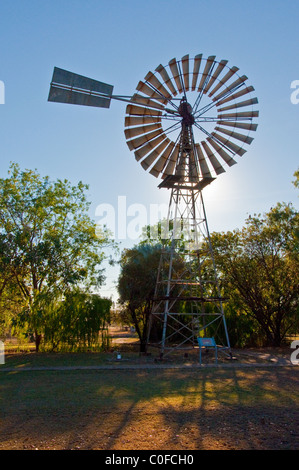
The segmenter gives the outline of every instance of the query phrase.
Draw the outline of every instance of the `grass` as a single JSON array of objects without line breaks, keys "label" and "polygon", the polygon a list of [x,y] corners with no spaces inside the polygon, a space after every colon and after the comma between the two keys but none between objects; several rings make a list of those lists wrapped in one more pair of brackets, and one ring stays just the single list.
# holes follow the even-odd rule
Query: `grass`
[{"label": "grass", "polygon": [[41,353],[37,354],[32,352],[19,354],[11,353],[7,353],[5,356],[5,367],[14,367],[19,368],[30,367],[34,367],[71,366],[75,366],[79,365],[88,366],[99,365],[111,361],[115,358],[115,354],[106,354],[94,352],[90,353]]},{"label": "grass", "polygon": [[[298,389],[299,381],[299,369],[294,366],[250,369],[225,368],[192,370],[130,370],[22,371],[18,368],[27,361],[25,354],[19,361],[15,358],[10,359],[16,367],[13,372],[0,372],[0,400],[1,408],[0,449],[124,449],[192,450],[197,449],[299,449],[298,433],[299,403]],[[60,356],[48,355],[39,360],[37,355],[35,360],[57,365]],[[98,354],[85,356],[85,364],[99,361]],[[69,358],[69,363],[84,359],[78,355]],[[60,360],[65,364],[66,358],[61,356]]]}]

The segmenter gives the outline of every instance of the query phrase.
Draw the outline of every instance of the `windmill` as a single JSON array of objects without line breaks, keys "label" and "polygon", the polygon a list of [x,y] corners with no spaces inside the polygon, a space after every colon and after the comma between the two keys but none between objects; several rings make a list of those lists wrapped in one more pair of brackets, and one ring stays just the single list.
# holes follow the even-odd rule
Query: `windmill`
[{"label": "windmill", "polygon": [[[230,355],[230,346],[221,293],[208,226],[202,190],[227,168],[237,163],[236,157],[242,157],[253,140],[252,133],[258,129],[254,119],[259,116],[255,106],[259,101],[253,96],[254,88],[247,85],[247,76],[239,74],[239,68],[229,66],[227,60],[216,61],[216,55],[205,58],[201,53],[192,58],[186,55],[179,60],[173,59],[164,66],[160,64],[153,72],[149,71],[143,80],[138,82],[135,93],[131,96],[113,95],[113,86],[73,73],[55,67],[49,93],[49,101],[108,108],[112,99],[127,102],[125,121],[125,134],[127,145],[143,168],[156,178],[161,177],[158,187],[170,190],[168,216],[164,229],[171,242],[162,250],[149,329],[148,343],[159,348],[161,358],[176,350],[183,350],[195,347],[199,336],[213,336],[219,349]],[[159,333],[155,343],[150,333],[154,330]]]}]

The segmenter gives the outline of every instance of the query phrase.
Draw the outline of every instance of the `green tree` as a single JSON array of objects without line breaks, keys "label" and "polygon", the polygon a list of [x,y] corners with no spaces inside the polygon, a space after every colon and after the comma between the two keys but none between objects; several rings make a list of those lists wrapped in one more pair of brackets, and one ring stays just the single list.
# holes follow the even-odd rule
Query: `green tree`
[{"label": "green tree", "polygon": [[299,189],[299,167],[294,173],[295,180],[293,182],[294,186],[298,189]]},{"label": "green tree", "polygon": [[107,325],[110,319],[110,308],[112,303],[110,299],[101,298],[99,295],[82,291],[78,288],[74,288],[61,295],[60,291],[44,292],[39,292],[35,297],[33,305],[23,309],[21,321],[23,325],[28,323],[28,328],[32,327],[40,332],[43,337],[43,344],[45,348],[49,348],[53,351],[62,350],[74,351],[98,348],[104,348],[108,343]]},{"label": "green tree", "polygon": [[[101,265],[104,258],[104,247],[109,245],[108,234],[104,232],[102,237],[97,236],[95,224],[88,215],[89,204],[86,198],[85,192],[89,187],[81,182],[73,186],[69,181],[65,180],[50,181],[49,177],[41,177],[36,171],[28,170],[21,171],[17,164],[11,164],[8,178],[0,178],[0,274],[1,278],[0,289],[13,279],[29,310],[28,323],[30,327],[31,312],[37,295],[41,292],[49,293],[54,289],[63,291],[75,285],[83,285],[87,287],[100,285],[103,279],[103,272]],[[34,330],[36,350],[38,350],[41,338],[41,334],[37,326]]]},{"label": "green tree", "polygon": [[[225,292],[230,298],[230,308],[234,305],[236,313],[246,315],[254,321],[249,324],[253,327],[258,325],[267,345],[279,346],[287,335],[298,325],[299,287],[299,256],[298,243],[299,215],[292,205],[279,203],[262,217],[260,215],[248,218],[245,227],[241,230],[225,233],[212,233],[212,242],[215,252],[216,262],[221,271],[222,283]],[[238,334],[242,335],[241,328]]]},{"label": "green tree", "polygon": [[[155,293],[158,272],[161,259],[162,246],[160,243],[156,244],[148,244],[141,242],[140,244],[123,251],[120,263],[121,270],[118,282],[119,301],[123,306],[127,315],[134,325],[140,340],[140,352],[145,352],[148,334],[149,320],[152,310]],[[181,256],[175,252],[173,260],[173,266],[177,273],[186,268]],[[166,256],[160,267],[163,271],[168,273],[169,263]],[[154,324],[151,333],[159,335],[158,329],[161,325]],[[170,250],[170,246],[164,246],[163,251]],[[157,291],[156,295],[160,295],[162,293]]]},{"label": "green tree", "polygon": [[161,252],[161,245],[154,245],[142,244],[129,249],[124,250],[122,254],[120,264],[121,270],[118,282],[118,291],[120,296],[119,301],[126,309],[132,322],[134,325],[140,341],[140,351],[145,352],[149,323],[149,319],[152,308],[158,269]]},{"label": "green tree", "polygon": [[0,338],[4,340],[8,333],[10,336],[12,333],[12,325],[15,320],[22,311],[24,304],[24,300],[21,295],[17,285],[13,281],[13,279],[10,279],[9,282],[5,283],[5,286],[2,290],[0,296]]}]

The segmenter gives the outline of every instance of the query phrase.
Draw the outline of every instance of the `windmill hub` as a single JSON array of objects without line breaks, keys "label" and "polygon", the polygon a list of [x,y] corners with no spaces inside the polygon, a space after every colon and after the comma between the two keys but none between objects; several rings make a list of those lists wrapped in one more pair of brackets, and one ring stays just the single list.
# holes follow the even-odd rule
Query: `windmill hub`
[{"label": "windmill hub", "polygon": [[187,102],[185,98],[183,98],[178,109],[179,114],[182,116],[183,120],[183,122],[187,125],[193,125],[195,121],[193,114],[192,115],[193,110],[191,105]]}]

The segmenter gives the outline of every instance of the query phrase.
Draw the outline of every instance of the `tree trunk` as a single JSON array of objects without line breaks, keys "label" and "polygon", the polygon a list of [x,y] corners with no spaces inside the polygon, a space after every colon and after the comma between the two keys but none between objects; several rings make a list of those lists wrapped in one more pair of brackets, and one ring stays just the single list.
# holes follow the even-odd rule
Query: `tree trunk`
[{"label": "tree trunk", "polygon": [[39,352],[40,342],[41,344],[42,335],[38,334],[36,330],[35,333],[35,350],[37,354]]}]

